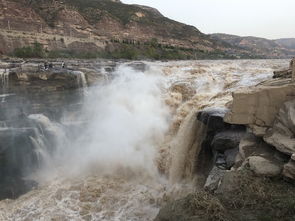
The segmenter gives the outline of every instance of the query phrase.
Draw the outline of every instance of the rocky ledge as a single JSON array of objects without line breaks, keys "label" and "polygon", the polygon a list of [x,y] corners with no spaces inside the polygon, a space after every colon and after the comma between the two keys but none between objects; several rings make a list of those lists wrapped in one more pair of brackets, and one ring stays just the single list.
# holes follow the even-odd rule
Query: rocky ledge
[{"label": "rocky ledge", "polygon": [[[86,61],[82,60],[65,60],[64,62],[52,60],[25,60],[12,59],[0,61],[0,178],[0,199],[15,198],[28,191],[36,185],[36,182],[23,178],[27,177],[39,167],[42,156],[42,148],[47,148],[50,150],[58,145],[55,139],[61,134],[60,130],[65,131],[74,130],[81,125],[67,127],[58,123],[65,116],[75,118],[76,114],[80,111],[84,94],[82,87],[90,86],[103,82],[112,76],[111,73],[114,69],[117,63],[111,61],[99,60]],[[55,130],[56,134],[52,134]]]},{"label": "rocky ledge", "polygon": [[170,202],[161,209],[156,219],[157,221],[172,220],[256,220],[284,220],[288,221],[295,220],[295,90],[295,84],[289,72],[285,72],[282,76],[262,83],[254,87],[243,89],[232,94],[233,98],[232,102],[228,104],[229,110],[209,109],[197,112],[195,116],[197,119],[196,123],[206,125],[205,136],[197,139],[203,139],[195,157],[195,168],[193,172],[197,179],[197,191],[182,199]]},{"label": "rocky ledge", "polygon": [[[267,82],[251,90],[246,90],[234,93],[231,109],[224,117],[225,122],[233,124],[244,124],[248,128],[248,132],[253,134],[257,140],[255,141],[244,138],[243,139],[239,146],[240,151],[239,154],[240,159],[249,161],[250,168],[256,173],[261,175],[276,176],[281,174],[291,179],[295,179],[295,169],[292,156],[295,152],[295,83],[290,80],[280,80]],[[263,156],[254,158],[244,153],[251,148],[255,150],[260,146],[257,141],[270,147],[261,152]],[[277,157],[279,161],[267,159],[272,151]],[[281,158],[284,159],[289,159],[288,164],[283,161],[279,163]],[[273,168],[273,172],[262,170]]]}]

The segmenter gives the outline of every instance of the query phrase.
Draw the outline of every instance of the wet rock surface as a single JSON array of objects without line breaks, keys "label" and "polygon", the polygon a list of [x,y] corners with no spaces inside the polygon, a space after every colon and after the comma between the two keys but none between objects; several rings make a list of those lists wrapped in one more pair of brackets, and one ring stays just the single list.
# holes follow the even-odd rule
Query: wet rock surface
[{"label": "wet rock surface", "polygon": [[[64,117],[64,113],[67,113],[68,117],[80,111],[81,105],[81,100],[83,96],[83,87],[105,81],[107,77],[107,73],[104,68],[114,67],[114,63],[103,62],[93,63],[78,61],[70,61],[64,62],[68,67],[62,67],[62,62],[39,60],[30,60],[25,62],[21,60],[14,61],[0,61],[0,170],[0,199],[11,198],[15,198],[28,191],[37,184],[33,181],[26,178],[39,167],[43,152],[40,146],[51,149],[49,153],[57,146],[56,136],[61,136],[60,126],[53,123],[59,121]],[[63,128],[66,130],[72,131],[76,129],[72,126]],[[81,125],[75,126],[81,128]]]},{"label": "wet rock surface", "polygon": [[213,131],[215,132],[222,131],[222,130],[230,128],[231,125],[226,123],[223,119],[225,115],[228,111],[228,109],[222,108],[210,108],[199,112],[197,116],[197,119],[207,125],[209,131]]},{"label": "wet rock surface", "polygon": [[242,138],[246,133],[243,131],[227,130],[229,131],[224,131],[216,134],[213,139],[212,143],[212,147],[217,151],[221,151],[223,152],[227,150],[237,148],[239,145],[240,141]]},{"label": "wet rock surface", "polygon": [[[238,152],[239,143],[242,138],[247,135],[245,126],[241,125],[234,125],[224,122],[223,118],[228,111],[227,109],[223,108],[210,108],[202,111],[198,112],[197,116],[197,120],[203,123],[206,127],[206,132],[205,137],[201,145],[201,149],[198,155],[196,161],[197,162],[195,171],[198,175],[199,179],[198,183],[206,189],[213,191],[216,189],[220,180],[224,174],[224,171],[230,169],[234,166]],[[206,177],[203,182],[200,182],[202,176]],[[202,175],[200,177],[200,172]]]}]

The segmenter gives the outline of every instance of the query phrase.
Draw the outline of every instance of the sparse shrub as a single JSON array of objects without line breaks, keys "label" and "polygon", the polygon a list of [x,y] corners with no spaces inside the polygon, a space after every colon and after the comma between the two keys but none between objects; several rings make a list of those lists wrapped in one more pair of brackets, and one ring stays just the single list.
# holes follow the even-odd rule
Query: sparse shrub
[{"label": "sparse shrub", "polygon": [[20,48],[16,48],[13,53],[14,56],[24,58],[42,58],[46,56],[45,52],[41,43],[36,42],[32,45],[34,46],[27,46]]}]

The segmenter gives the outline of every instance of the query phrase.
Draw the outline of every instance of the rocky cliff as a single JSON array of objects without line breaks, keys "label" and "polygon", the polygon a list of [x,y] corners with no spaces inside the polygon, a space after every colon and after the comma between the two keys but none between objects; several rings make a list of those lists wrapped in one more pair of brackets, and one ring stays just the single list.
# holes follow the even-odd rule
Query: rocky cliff
[{"label": "rocky cliff", "polygon": [[0,39],[3,44],[0,45],[0,54],[13,54],[15,50],[21,48],[25,51],[19,56],[25,56],[31,48],[22,48],[32,46],[35,41],[42,45],[47,56],[52,57],[95,57],[118,58],[127,58],[131,59],[138,58],[169,59],[206,58],[217,58],[242,57],[257,57],[238,48],[210,38],[198,30],[197,28],[174,21],[165,17],[155,9],[149,7],[137,5],[128,5],[124,4],[119,1],[101,0],[67,0],[63,1],[51,0],[1,0],[0,5]]}]

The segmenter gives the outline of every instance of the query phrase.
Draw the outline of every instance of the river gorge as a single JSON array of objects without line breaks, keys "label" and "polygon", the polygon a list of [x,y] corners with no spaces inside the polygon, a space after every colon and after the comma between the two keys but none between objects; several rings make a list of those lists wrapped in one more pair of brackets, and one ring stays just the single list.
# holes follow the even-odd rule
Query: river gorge
[{"label": "river gorge", "polygon": [[[65,60],[66,68],[58,61],[52,61],[52,68],[44,69],[44,60],[1,60],[0,65],[0,188],[0,220],[154,220],[162,207],[169,201],[182,198],[204,185],[216,156],[202,159],[197,157],[202,153],[202,143],[207,135],[209,126],[194,123],[197,119],[196,113],[215,111],[224,116],[232,102],[232,93],[271,80],[273,76],[273,71],[283,69],[289,66],[289,60],[216,60],[155,62],[146,61],[130,62],[103,60]],[[232,116],[234,127],[228,124],[229,130],[245,132],[245,123],[236,123]],[[198,120],[202,121],[205,117],[198,114]],[[198,165],[203,159],[205,167]]]}]

